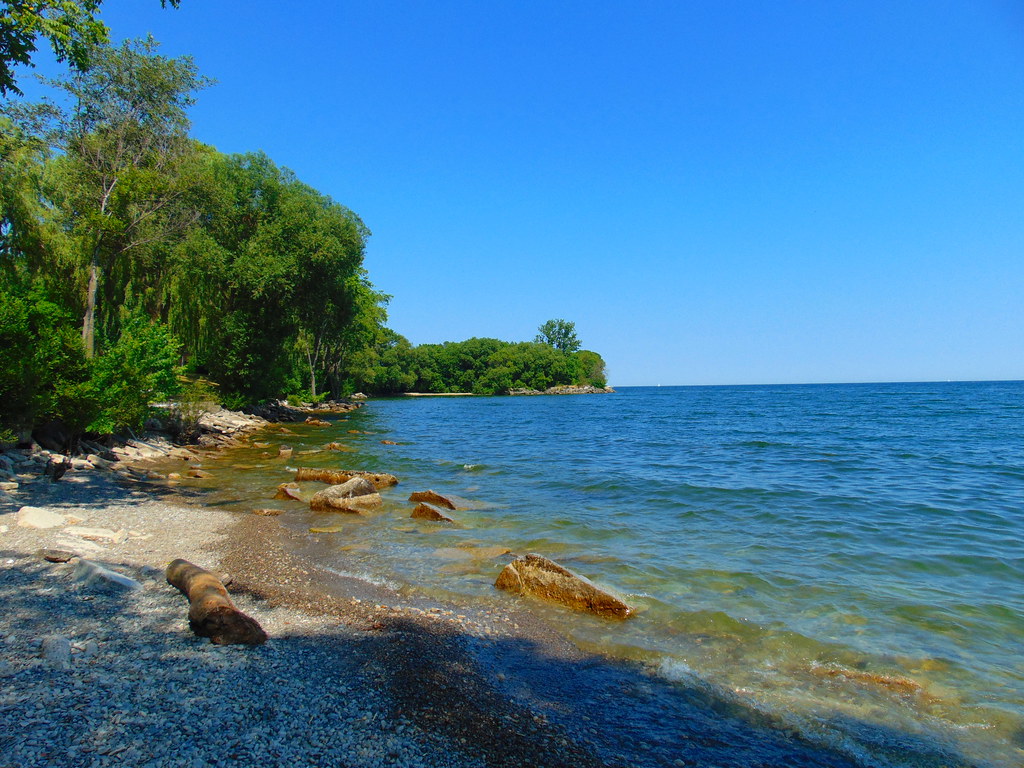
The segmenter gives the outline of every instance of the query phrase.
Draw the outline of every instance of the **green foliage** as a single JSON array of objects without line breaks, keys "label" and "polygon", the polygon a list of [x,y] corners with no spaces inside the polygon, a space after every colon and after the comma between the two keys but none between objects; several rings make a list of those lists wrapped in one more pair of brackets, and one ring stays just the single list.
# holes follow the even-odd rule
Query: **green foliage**
[{"label": "green foliage", "polygon": [[560,319],[553,319],[545,322],[538,328],[539,332],[534,342],[547,344],[558,350],[568,354],[576,352],[581,348],[581,343],[576,336],[575,323]]},{"label": "green foliage", "polygon": [[93,411],[88,394],[89,367],[78,335],[70,319],[61,307],[49,300],[44,290],[37,285],[24,289],[14,285],[0,289],[0,425],[16,433],[29,431],[35,425],[47,420],[60,418],[71,424],[80,424],[91,416]]},{"label": "green foliage", "polygon": [[[0,6],[0,95],[20,94],[12,70],[15,65],[31,65],[31,55],[37,51],[36,41],[40,38],[48,40],[58,60],[67,61],[75,68],[83,70],[89,66],[91,53],[95,47],[108,41],[108,28],[96,18],[103,0],[3,0]],[[161,0],[161,5],[178,7],[180,0]]]},{"label": "green foliage", "polygon": [[596,352],[584,351],[568,354],[546,343],[534,342],[511,343],[489,338],[474,338],[461,342],[412,346],[405,338],[385,329],[372,351],[373,359],[366,375],[353,381],[355,388],[369,392],[388,394],[410,391],[433,392],[471,392],[477,394],[505,394],[511,389],[546,389],[552,386],[568,384],[591,384],[603,386],[604,362]]},{"label": "green foliage", "polygon": [[149,320],[138,311],[126,315],[119,338],[101,355],[95,359],[90,387],[99,406],[99,414],[87,427],[88,431],[103,433],[113,432],[121,428],[136,429],[141,428],[150,411],[150,405],[154,400],[175,396],[181,388],[178,379],[181,370],[176,365],[180,347],[164,325]]},{"label": "green foliage", "polygon": [[180,393],[174,410],[177,419],[179,432],[184,438],[197,433],[199,421],[205,414],[216,409],[220,404],[220,398],[216,390],[216,385],[202,378],[196,378],[189,380],[183,378],[179,379],[180,387]]}]

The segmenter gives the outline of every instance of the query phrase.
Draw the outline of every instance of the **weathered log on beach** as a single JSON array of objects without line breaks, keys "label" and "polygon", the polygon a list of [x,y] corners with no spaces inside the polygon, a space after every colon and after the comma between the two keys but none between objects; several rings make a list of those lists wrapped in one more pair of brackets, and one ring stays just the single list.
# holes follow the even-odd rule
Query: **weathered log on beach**
[{"label": "weathered log on beach", "polygon": [[256,620],[238,610],[231,601],[223,584],[210,572],[182,559],[176,559],[169,564],[165,574],[168,582],[188,598],[190,605],[188,616],[190,627],[197,636],[210,638],[214,644],[238,644],[259,645],[267,641],[267,636]]},{"label": "weathered log on beach", "polygon": [[295,481],[317,481],[335,485],[342,484],[355,477],[365,478],[371,482],[377,490],[395,485],[400,481],[392,474],[349,470],[337,470],[313,468],[305,468],[299,467],[296,472]]},{"label": "weathered log on beach", "polygon": [[422,501],[413,511],[410,517],[416,519],[422,519],[431,521],[452,523],[454,520],[446,515],[436,506]]},{"label": "weathered log on beach", "polygon": [[363,477],[354,477],[344,483],[331,486],[324,490],[318,492],[310,499],[310,508],[315,511],[329,511],[359,513],[381,506],[383,501],[372,482]]},{"label": "weathered log on beach", "polygon": [[601,616],[612,618],[628,618],[634,610],[618,597],[599,587],[585,577],[578,575],[558,564],[537,554],[528,554],[515,559],[502,570],[495,584],[497,588],[519,594],[528,594]]},{"label": "weathered log on beach", "polygon": [[431,490],[412,493],[408,500],[412,502],[424,502],[451,510],[465,510],[473,508],[474,504],[468,500],[451,494],[441,494]]}]

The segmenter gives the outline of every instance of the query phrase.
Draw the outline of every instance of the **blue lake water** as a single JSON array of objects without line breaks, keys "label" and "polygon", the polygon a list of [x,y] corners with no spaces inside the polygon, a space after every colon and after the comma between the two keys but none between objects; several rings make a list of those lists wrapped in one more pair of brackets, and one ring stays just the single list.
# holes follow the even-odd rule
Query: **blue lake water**
[{"label": "blue lake water", "polygon": [[[492,589],[493,580],[509,557],[495,557],[491,547],[544,554],[626,596],[639,612],[627,622],[608,622],[537,603],[531,608],[586,648],[643,662],[657,675],[683,681],[699,679],[787,720],[806,735],[884,765],[885,746],[858,743],[856,729],[835,726],[840,721],[881,723],[946,744],[980,765],[1016,766],[1024,759],[1024,382],[625,388],[611,395],[507,398],[380,398],[332,428],[295,427],[289,443],[301,451],[334,439],[350,444],[352,452],[298,454],[291,464],[385,470],[402,477],[383,512],[369,517],[331,517],[343,527],[337,534],[317,534],[323,556],[340,570],[415,593],[497,604],[516,599]],[[481,501],[481,508],[455,513],[460,525],[448,528],[409,520],[408,492],[429,488]],[[241,507],[288,475],[269,463],[225,491]],[[325,524],[322,517],[305,512],[285,525]]]}]

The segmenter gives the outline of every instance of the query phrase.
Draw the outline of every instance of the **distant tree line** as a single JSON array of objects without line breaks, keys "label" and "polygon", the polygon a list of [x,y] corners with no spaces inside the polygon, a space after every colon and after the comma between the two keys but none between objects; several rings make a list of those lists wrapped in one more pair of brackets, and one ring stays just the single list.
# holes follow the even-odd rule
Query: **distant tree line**
[{"label": "distant tree line", "polygon": [[466,341],[412,346],[404,337],[391,332],[384,334],[376,348],[372,350],[375,363],[366,370],[365,388],[376,393],[427,392],[457,392],[483,394],[504,394],[513,389],[543,390],[553,386],[576,384],[602,387],[606,385],[605,363],[597,352],[581,349],[578,341],[558,348],[548,340],[515,343],[489,338],[472,338]]}]

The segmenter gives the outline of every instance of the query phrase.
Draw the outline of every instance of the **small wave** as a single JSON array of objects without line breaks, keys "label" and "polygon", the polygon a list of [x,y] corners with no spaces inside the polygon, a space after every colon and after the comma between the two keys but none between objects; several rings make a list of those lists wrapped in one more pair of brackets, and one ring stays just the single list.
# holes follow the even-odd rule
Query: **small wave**
[{"label": "small wave", "polygon": [[487,468],[487,465],[483,464],[463,464],[461,469],[467,472],[474,472],[481,471]]},{"label": "small wave", "polygon": [[400,590],[402,585],[394,580],[360,571],[352,571],[323,566],[324,570],[338,577],[360,581],[376,586],[385,588],[394,591]]}]

